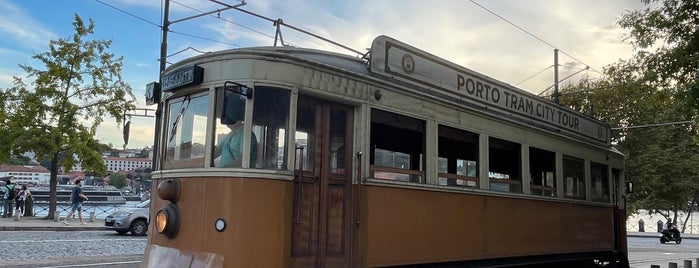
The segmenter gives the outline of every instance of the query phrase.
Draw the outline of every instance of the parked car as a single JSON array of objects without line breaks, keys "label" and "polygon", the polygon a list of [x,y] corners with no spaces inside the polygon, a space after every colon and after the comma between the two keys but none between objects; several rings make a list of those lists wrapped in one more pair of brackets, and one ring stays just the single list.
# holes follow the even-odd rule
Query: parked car
[{"label": "parked car", "polygon": [[105,219],[105,228],[116,230],[115,231],[120,234],[125,234],[129,232],[133,235],[143,236],[147,234],[149,218],[149,214],[150,200],[146,200],[133,207],[121,208],[109,215]]}]

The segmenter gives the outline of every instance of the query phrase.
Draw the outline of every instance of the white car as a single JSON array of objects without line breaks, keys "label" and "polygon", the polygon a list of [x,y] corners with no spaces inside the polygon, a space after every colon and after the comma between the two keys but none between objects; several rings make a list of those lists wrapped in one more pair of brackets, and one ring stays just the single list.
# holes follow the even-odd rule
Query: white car
[{"label": "white car", "polygon": [[125,234],[130,231],[132,235],[142,236],[147,234],[149,219],[149,215],[150,199],[142,202],[134,207],[129,207],[121,208],[109,215],[105,219],[105,228],[116,230],[115,231],[120,234]]}]

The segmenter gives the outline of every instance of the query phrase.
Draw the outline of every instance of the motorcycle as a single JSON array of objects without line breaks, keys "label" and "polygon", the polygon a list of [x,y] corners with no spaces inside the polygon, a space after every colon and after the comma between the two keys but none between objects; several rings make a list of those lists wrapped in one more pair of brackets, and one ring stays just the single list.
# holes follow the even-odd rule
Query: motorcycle
[{"label": "motorcycle", "polygon": [[660,234],[660,242],[663,244],[667,242],[674,241],[677,243],[675,244],[680,244],[682,240],[679,230],[677,230],[676,226],[673,225],[666,229],[663,229]]}]

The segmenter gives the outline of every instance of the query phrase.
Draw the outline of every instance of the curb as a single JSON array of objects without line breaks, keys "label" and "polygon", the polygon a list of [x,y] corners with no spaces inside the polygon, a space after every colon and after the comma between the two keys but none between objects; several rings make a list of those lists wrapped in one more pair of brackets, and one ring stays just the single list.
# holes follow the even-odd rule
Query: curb
[{"label": "curb", "polygon": [[100,231],[111,230],[105,227],[82,227],[78,226],[74,227],[66,226],[58,226],[54,227],[46,226],[0,226],[0,231]]}]

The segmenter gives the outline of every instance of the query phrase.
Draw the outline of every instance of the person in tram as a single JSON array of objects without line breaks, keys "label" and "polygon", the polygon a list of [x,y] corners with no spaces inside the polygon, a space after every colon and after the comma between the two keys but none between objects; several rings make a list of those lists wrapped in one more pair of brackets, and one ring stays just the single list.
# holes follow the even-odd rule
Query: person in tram
[{"label": "person in tram", "polygon": [[[229,133],[219,141],[217,148],[220,152],[220,156],[214,161],[216,167],[242,167],[242,157],[244,134],[244,124],[243,120],[245,117],[245,100],[235,95],[229,95],[225,97],[221,113],[220,123],[225,125],[230,129]],[[251,166],[255,166],[257,155],[257,139],[254,132],[251,132],[250,160]]]},{"label": "person in tram", "polygon": [[[240,167],[242,164],[243,136],[244,132],[243,121],[239,121],[227,125],[230,130],[230,132],[219,142],[218,147],[222,151],[216,167]],[[257,140],[254,131],[251,135],[250,160],[251,163],[255,163],[257,155]]]}]

